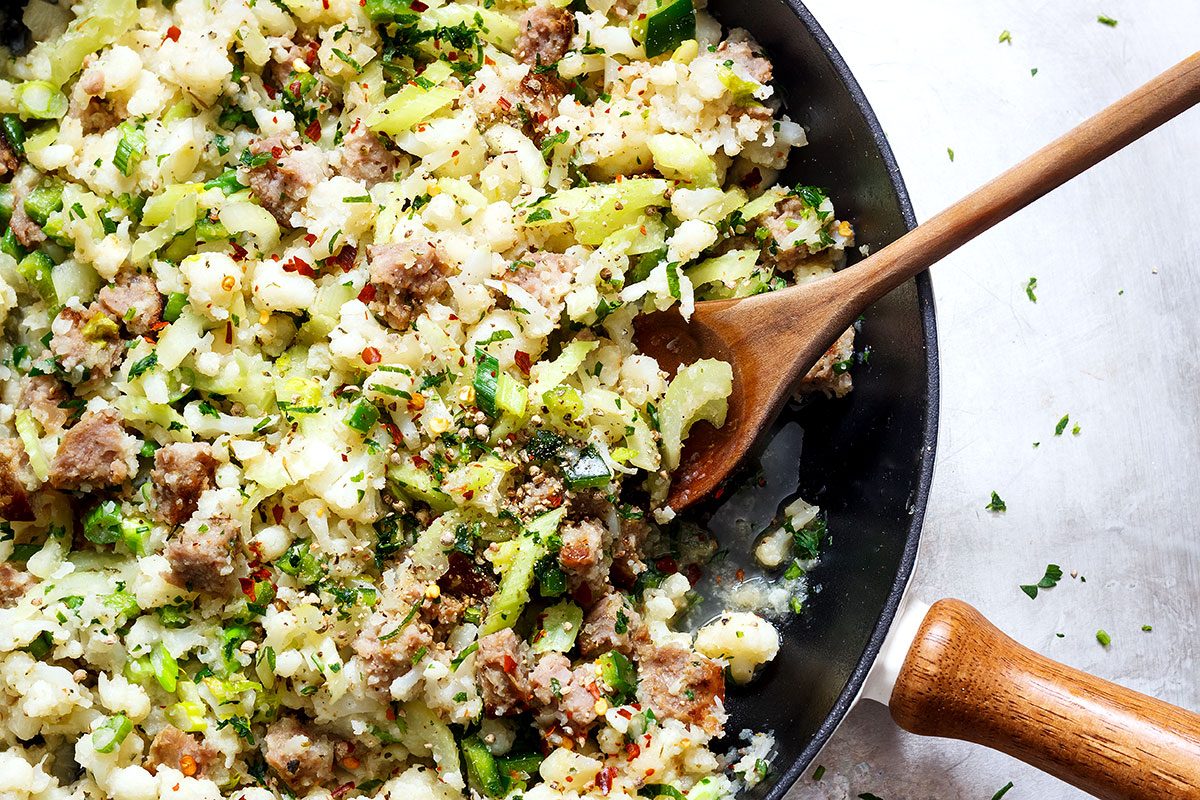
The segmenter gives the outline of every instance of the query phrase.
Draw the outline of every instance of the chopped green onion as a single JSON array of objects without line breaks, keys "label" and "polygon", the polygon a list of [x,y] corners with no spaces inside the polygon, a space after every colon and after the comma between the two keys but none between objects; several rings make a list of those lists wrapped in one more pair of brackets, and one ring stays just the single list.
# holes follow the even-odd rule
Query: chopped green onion
[{"label": "chopped green onion", "polygon": [[24,145],[26,137],[25,127],[18,116],[11,114],[5,114],[0,119],[0,129],[2,129],[4,137],[11,148],[19,155],[24,155]]},{"label": "chopped green onion", "polygon": [[108,718],[91,733],[92,744],[94,749],[100,753],[110,753],[120,746],[132,730],[132,722],[123,714],[118,714]]},{"label": "chopped green onion", "polygon": [[495,417],[497,413],[496,400],[499,370],[498,360],[481,349],[476,349],[477,368],[473,383],[475,391],[475,404],[489,416]]},{"label": "chopped green onion", "polygon": [[632,662],[625,656],[617,651],[610,651],[597,659],[598,673],[602,683],[610,690],[610,695],[616,702],[621,702],[635,693],[637,688],[637,674]]},{"label": "chopped green onion", "polygon": [[114,165],[123,175],[128,176],[132,174],[133,170],[145,155],[147,142],[145,134],[141,127],[128,122],[123,122],[118,127],[121,137],[117,144],[113,160]]},{"label": "chopped green onion", "polygon": [[22,118],[28,118],[48,120],[53,119],[61,119],[67,112],[69,103],[66,95],[53,84],[47,81],[37,80],[23,82],[17,86],[14,92],[18,111]]},{"label": "chopped green onion", "polygon": [[205,190],[217,188],[221,190],[225,195],[229,195],[246,188],[238,179],[238,175],[236,170],[227,170],[218,176],[208,181],[204,185]]},{"label": "chopped green onion", "polygon": [[178,684],[179,667],[175,658],[166,648],[161,642],[150,653],[150,663],[154,676],[163,690],[169,693],[175,692]]},{"label": "chopped green onion", "polygon": [[181,731],[188,732],[204,732],[207,728],[205,707],[200,703],[189,701],[182,701],[167,707],[165,714],[169,722]]},{"label": "chopped green onion", "polygon": [[120,505],[116,501],[110,500],[104,500],[89,512],[84,519],[84,536],[90,541],[97,544],[113,544],[121,537],[123,518]]}]

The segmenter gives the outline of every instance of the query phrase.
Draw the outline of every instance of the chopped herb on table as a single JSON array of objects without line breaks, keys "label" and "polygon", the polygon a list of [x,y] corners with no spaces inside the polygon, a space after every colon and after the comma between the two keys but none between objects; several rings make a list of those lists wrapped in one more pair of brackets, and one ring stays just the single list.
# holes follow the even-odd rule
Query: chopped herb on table
[{"label": "chopped herb on table", "polygon": [[1000,513],[1001,512],[1005,512],[1007,508],[1005,501],[999,496],[997,492],[993,490],[991,493],[991,499],[985,507],[987,510]]},{"label": "chopped herb on table", "polygon": [[1035,68],[1031,68],[1030,73],[1032,77],[1036,77],[1038,73],[1038,68],[1034,67]]},{"label": "chopped herb on table", "polygon": [[1144,632],[1151,632],[1153,629],[1152,625],[1142,625],[1141,630]]},{"label": "chopped herb on table", "polygon": [[954,163],[955,157],[955,152],[953,148],[947,147],[947,153],[950,161]]},{"label": "chopped herb on table", "polygon": [[1112,640],[1110,635],[1102,629],[1096,631],[1096,639],[1102,646],[1107,647],[1111,644]]},{"label": "chopped herb on table", "polygon": [[1025,292],[1030,302],[1037,303],[1037,298],[1035,291],[1039,280],[1035,277],[1030,277],[1025,287]]},{"label": "chopped herb on table", "polygon": [[1118,25],[1118,21],[1115,19],[1106,15],[1100,15],[1097,17],[1097,21],[1102,24],[1109,27],[1115,27]]},{"label": "chopped herb on table", "polygon": [[998,42],[1011,45],[1013,40],[1010,31],[1005,30],[1000,34]]},{"label": "chopped herb on table", "polygon": [[1069,423],[1069,414],[1063,416],[1058,422],[1055,428],[1055,436],[1061,436]]},{"label": "chopped herb on table", "polygon": [[1036,599],[1039,589],[1046,589],[1055,587],[1063,576],[1063,570],[1057,565],[1053,564],[1049,564],[1046,568],[1045,574],[1036,584],[1022,585],[1018,587],[1032,599]]},{"label": "chopped herb on table", "polygon": [[823,777],[826,771],[825,765],[818,765],[814,771],[812,778],[813,781],[820,781]]},{"label": "chopped herb on table", "polygon": [[1001,800],[1014,786],[1014,782],[1010,781],[994,794],[991,800]]}]

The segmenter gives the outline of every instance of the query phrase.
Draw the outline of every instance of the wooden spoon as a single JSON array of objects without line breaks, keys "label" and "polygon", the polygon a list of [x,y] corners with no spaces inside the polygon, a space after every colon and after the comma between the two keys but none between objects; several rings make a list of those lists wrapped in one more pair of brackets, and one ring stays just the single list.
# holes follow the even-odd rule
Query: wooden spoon
[{"label": "wooden spoon", "polygon": [[675,309],[643,316],[636,321],[636,340],[641,350],[654,357],[670,373],[703,357],[717,358],[733,364],[734,384],[725,423],[719,430],[704,422],[696,425],[689,436],[679,469],[675,472],[667,504],[677,511],[710,494],[736,467],[763,429],[770,425],[800,381],[835,340],[877,299],[924,271],[971,239],[1183,112],[1200,101],[1200,56],[1198,52],[1085,122],[1061,138],[857,265],[816,281],[742,299],[700,302],[686,323]]}]

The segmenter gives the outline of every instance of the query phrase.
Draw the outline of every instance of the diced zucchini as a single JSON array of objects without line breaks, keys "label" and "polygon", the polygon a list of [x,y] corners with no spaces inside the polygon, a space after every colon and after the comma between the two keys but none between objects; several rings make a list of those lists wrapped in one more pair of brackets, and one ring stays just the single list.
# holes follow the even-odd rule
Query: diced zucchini
[{"label": "diced zucchini", "polygon": [[589,444],[582,450],[578,459],[572,463],[563,466],[563,477],[569,489],[590,488],[598,488],[606,486],[611,482],[612,474],[608,466],[594,445]]},{"label": "diced zucchini", "polygon": [[478,736],[469,736],[462,741],[461,747],[471,787],[481,794],[490,797],[500,797],[504,794],[506,781],[498,768],[495,758]]},{"label": "diced zucchini", "polygon": [[600,681],[608,690],[609,696],[615,701],[619,703],[633,696],[637,688],[637,677],[636,670],[629,658],[617,651],[609,651],[596,660]]},{"label": "diced zucchini", "polygon": [[728,363],[712,359],[703,359],[680,369],[668,388],[659,409],[659,423],[665,467],[673,470],[679,465],[682,445],[694,423],[703,419],[718,427],[724,424],[728,404],[727,399],[732,390],[732,368]]},{"label": "diced zucchini", "polygon": [[532,651],[537,654],[553,652],[567,653],[572,649],[583,623],[583,610],[576,604],[568,600],[546,608],[540,630],[533,636]]},{"label": "diced zucchini", "polygon": [[666,178],[688,182],[700,187],[712,187],[718,184],[717,166],[715,162],[693,138],[682,134],[663,133],[649,137],[648,146],[653,156],[656,167]]},{"label": "diced zucchini", "polygon": [[516,622],[529,599],[529,591],[533,584],[535,567],[540,559],[547,553],[549,537],[556,533],[565,513],[566,508],[559,508],[534,519],[517,540],[517,548],[511,562],[501,578],[498,590],[491,600],[487,617],[481,632],[485,635],[512,626]]},{"label": "diced zucchini", "polygon": [[673,50],[685,41],[696,38],[696,15],[692,0],[670,0],[662,6],[649,13],[645,21],[645,34],[644,45],[647,57],[652,58]]}]

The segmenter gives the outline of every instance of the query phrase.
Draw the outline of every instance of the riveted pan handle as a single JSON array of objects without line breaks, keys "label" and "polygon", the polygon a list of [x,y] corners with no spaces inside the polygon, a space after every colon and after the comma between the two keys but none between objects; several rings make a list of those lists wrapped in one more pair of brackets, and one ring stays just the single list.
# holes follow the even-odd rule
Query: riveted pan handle
[{"label": "riveted pan handle", "polygon": [[1106,800],[1155,800],[1200,798],[1200,716],[1040,656],[1004,635],[974,608],[958,600],[941,600],[930,609],[904,662],[890,699],[891,715],[900,726],[913,733],[966,740],[1002,751]]}]

